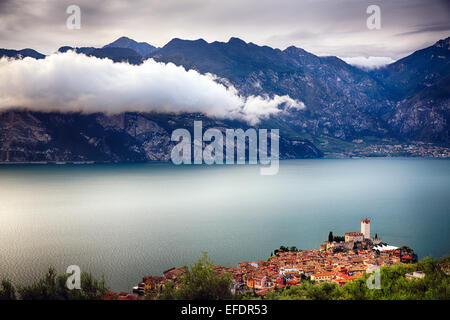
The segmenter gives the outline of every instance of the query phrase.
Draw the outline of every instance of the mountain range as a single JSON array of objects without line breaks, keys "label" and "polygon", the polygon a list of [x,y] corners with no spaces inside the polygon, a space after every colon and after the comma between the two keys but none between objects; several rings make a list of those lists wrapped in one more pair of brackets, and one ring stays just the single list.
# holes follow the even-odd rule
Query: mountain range
[{"label": "mountain range", "polygon": [[[305,110],[292,109],[263,121],[258,126],[268,128],[280,128],[281,138],[281,157],[286,158],[319,157],[351,148],[360,143],[368,144],[381,141],[403,142],[418,141],[448,146],[450,141],[449,129],[450,113],[450,38],[444,39],[382,68],[366,71],[353,66],[336,57],[320,57],[294,46],[281,50],[246,42],[237,38],[232,38],[227,42],[207,42],[203,40],[190,40],[174,39],[161,48],[122,37],[100,48],[88,47],[75,48],[67,46],[59,48],[60,53],[72,49],[78,53],[138,65],[150,58],[165,63],[169,62],[205,73],[211,73],[220,77],[219,81],[230,83],[243,95],[288,95],[303,102],[306,106]],[[46,113],[14,110],[0,113],[0,161],[133,161],[168,160],[171,146],[170,137],[171,130],[181,127],[191,128],[193,119],[202,119],[206,127],[228,128],[249,127],[246,123],[227,120],[210,119],[200,114],[186,114],[124,113],[116,116],[75,114]],[[0,49],[0,55],[15,58],[31,57],[40,59],[46,57],[32,49],[16,50]]]}]

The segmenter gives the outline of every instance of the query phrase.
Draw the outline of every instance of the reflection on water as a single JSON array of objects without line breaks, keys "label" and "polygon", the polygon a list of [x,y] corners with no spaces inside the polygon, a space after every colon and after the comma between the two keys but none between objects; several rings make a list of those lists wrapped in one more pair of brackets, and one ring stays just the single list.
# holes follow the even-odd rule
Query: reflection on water
[{"label": "reflection on water", "polygon": [[62,272],[73,263],[97,275],[104,274],[107,282],[114,290],[129,290],[143,275],[158,274],[171,267],[190,263],[198,258],[203,250],[207,250],[214,263],[232,266],[242,261],[267,258],[272,250],[282,245],[293,245],[303,249],[317,248],[331,230],[336,236],[348,231],[359,231],[361,217],[372,217],[371,231],[393,245],[407,245],[416,250],[420,257],[431,254],[439,256],[449,253],[450,173],[450,161],[417,159],[376,159],[342,160],[321,159],[281,161],[278,176],[261,176],[257,166],[175,166],[167,164],[134,164],[61,166],[41,165],[0,166],[0,277],[7,277],[19,283],[25,283],[43,274],[50,265]]}]

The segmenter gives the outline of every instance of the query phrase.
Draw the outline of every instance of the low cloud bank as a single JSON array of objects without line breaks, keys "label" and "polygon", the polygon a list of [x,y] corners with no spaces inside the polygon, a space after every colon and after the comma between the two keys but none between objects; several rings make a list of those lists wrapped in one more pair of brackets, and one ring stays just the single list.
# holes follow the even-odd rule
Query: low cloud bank
[{"label": "low cloud bank", "polygon": [[354,66],[361,68],[361,69],[370,70],[378,69],[383,67],[396,61],[389,57],[376,57],[372,56],[366,57],[361,56],[359,57],[354,57],[340,58],[343,60],[347,63]]},{"label": "low cloud bank", "polygon": [[138,66],[122,63],[114,63],[110,60],[91,57],[71,52],[53,54],[41,60],[30,58],[20,60],[0,59],[0,110],[19,108],[38,111],[77,112],[91,113],[100,112],[111,114],[128,111],[147,112],[151,111],[162,112],[200,112],[212,117],[244,120],[251,124],[257,124],[261,119],[283,111],[279,108],[282,103],[285,108],[304,109],[304,104],[287,96],[276,96],[272,98],[260,96],[243,97],[233,86],[228,87],[215,81],[216,76],[209,74],[203,75],[193,70],[188,71],[171,63],[167,64],[155,62],[151,58]]}]

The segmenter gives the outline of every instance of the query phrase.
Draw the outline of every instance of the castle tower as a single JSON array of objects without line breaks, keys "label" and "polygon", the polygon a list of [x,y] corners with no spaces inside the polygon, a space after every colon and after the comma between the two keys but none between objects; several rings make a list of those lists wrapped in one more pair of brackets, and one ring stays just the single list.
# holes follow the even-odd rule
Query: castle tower
[{"label": "castle tower", "polygon": [[370,220],[368,219],[362,219],[361,222],[361,232],[364,236],[365,240],[366,239],[370,238]]}]

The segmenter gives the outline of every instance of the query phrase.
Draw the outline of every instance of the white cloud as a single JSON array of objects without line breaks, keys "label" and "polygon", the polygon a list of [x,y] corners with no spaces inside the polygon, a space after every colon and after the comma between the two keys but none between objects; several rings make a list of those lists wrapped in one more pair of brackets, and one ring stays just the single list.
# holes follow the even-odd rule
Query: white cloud
[{"label": "white cloud", "polygon": [[283,111],[277,107],[284,103],[286,109],[304,109],[305,105],[301,102],[291,98],[287,95],[281,96],[275,95],[273,99],[268,98],[270,97],[252,96],[248,97],[242,110],[244,119],[251,124],[257,123],[258,119],[265,118],[269,115],[278,113]]},{"label": "white cloud", "polygon": [[21,108],[40,111],[75,112],[93,113],[100,112],[111,114],[127,111],[186,112],[200,112],[212,117],[244,120],[254,125],[261,119],[280,112],[279,106],[284,103],[287,108],[304,108],[303,103],[286,96],[263,97],[259,96],[244,97],[232,86],[228,87],[215,81],[216,76],[209,74],[203,75],[193,70],[188,71],[171,63],[163,64],[150,59],[138,66],[122,63],[114,63],[108,59],[100,59],[70,52],[49,55],[41,60],[26,58],[22,60],[0,59],[0,109]]},{"label": "white cloud", "polygon": [[354,57],[340,58],[349,64],[358,67],[362,69],[369,70],[378,69],[383,67],[396,61],[391,58],[392,57],[376,57],[372,56],[366,57],[361,56],[357,57]]}]

